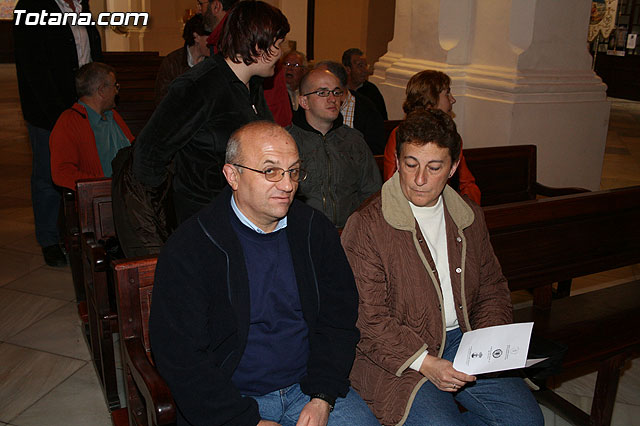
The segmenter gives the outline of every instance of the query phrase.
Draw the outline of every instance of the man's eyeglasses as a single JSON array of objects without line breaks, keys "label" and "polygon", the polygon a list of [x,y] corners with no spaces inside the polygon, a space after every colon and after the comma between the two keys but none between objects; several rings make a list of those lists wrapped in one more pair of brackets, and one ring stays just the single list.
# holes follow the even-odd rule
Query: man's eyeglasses
[{"label": "man's eyeglasses", "polygon": [[304,66],[302,64],[287,62],[285,62],[284,65],[286,67],[300,68]]},{"label": "man's eyeglasses", "polygon": [[259,170],[248,167],[235,163],[233,163],[234,166],[250,170],[264,175],[267,181],[273,182],[277,182],[281,181],[284,177],[285,173],[289,173],[291,180],[295,182],[300,182],[305,180],[307,176],[307,172],[303,169],[299,168],[294,168],[286,170],[278,167],[274,167],[268,168],[264,170]]},{"label": "man's eyeglasses", "polygon": [[340,89],[329,90],[325,89],[320,89],[305,94],[302,96],[308,96],[314,94],[315,94],[320,97],[329,97],[331,93],[333,96],[337,98],[341,97],[344,93],[344,91]]}]

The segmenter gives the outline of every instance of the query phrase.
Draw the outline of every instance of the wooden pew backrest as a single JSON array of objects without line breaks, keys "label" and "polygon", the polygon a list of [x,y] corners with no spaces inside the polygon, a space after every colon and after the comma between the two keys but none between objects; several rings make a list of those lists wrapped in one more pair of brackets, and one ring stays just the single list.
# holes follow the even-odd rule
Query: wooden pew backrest
[{"label": "wooden pew backrest", "polygon": [[388,141],[388,139],[391,133],[403,120],[386,120],[384,121],[385,141]]},{"label": "wooden pew backrest", "polygon": [[164,57],[155,52],[145,51],[147,52],[103,52],[104,62],[114,67],[116,71],[118,81],[121,86],[118,96],[116,109],[121,115],[134,136],[138,136],[155,109],[155,83],[158,70]]},{"label": "wooden pew backrest", "polygon": [[[136,260],[126,259],[114,262],[114,266],[116,274],[118,295],[118,307],[120,319],[121,339],[140,338],[146,353],[150,355],[151,349],[149,338],[148,326],[155,270],[157,259],[155,257]],[[148,355],[150,362],[152,357]]]},{"label": "wooden pew backrest", "polygon": [[548,198],[523,202],[484,207],[485,217],[494,250],[512,290],[531,288],[640,262],[640,186]]},{"label": "wooden pew backrest", "polygon": [[475,178],[476,182],[482,193],[482,205],[492,205],[518,201],[522,201],[535,199],[535,192],[534,185],[536,181],[536,147],[532,145],[520,145],[518,146],[507,146],[464,149],[464,155],[469,169]]},{"label": "wooden pew backrest", "polygon": [[110,237],[115,235],[111,202],[111,178],[103,178],[101,179],[79,180],[76,185],[80,233],[81,235],[88,232],[93,232],[95,236],[96,241]]}]

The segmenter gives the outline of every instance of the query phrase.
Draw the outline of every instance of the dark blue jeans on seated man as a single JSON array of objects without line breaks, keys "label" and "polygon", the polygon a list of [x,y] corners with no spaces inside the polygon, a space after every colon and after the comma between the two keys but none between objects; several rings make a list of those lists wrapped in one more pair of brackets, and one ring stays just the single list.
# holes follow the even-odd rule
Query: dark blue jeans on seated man
[{"label": "dark blue jeans on seated man", "polygon": [[[251,396],[258,402],[260,415],[262,419],[276,422],[283,426],[295,426],[302,409],[310,401],[310,397],[302,392],[299,385],[297,384],[260,396]],[[379,426],[379,422],[356,391],[350,388],[346,398],[337,398],[334,410],[329,414],[328,426]]]},{"label": "dark blue jeans on seated man", "polygon": [[59,244],[58,218],[61,199],[61,193],[52,181],[51,172],[49,141],[50,131],[27,123],[33,154],[31,184],[31,193],[37,242],[43,248]]},{"label": "dark blue jeans on seated man", "polygon": [[[478,376],[476,382],[468,384],[455,393],[441,391],[429,381],[425,382],[417,393],[404,426],[459,426],[464,425],[544,426],[544,420],[541,410],[531,392],[522,379],[518,377],[485,378]],[[452,362],[458,349],[459,344],[463,334],[458,328],[447,332],[445,348],[442,357]],[[467,411],[461,414],[455,400],[464,406]]]}]

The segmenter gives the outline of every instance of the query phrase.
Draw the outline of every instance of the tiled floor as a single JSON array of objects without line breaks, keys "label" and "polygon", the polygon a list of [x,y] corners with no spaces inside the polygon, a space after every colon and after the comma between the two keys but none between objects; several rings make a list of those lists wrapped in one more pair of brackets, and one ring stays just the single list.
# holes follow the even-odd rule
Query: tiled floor
[{"label": "tiled floor", "polygon": [[[67,268],[58,269],[45,266],[40,250],[35,241],[29,183],[31,154],[26,129],[20,111],[14,66],[0,64],[0,210],[0,425],[28,426],[33,425],[95,426],[110,425],[109,416],[76,314],[71,276]],[[613,100],[608,138],[601,183],[602,189],[636,185],[640,185],[640,103]],[[613,420],[614,425],[640,425],[640,359],[629,364],[622,377]],[[640,267],[635,266],[574,280],[574,292],[583,292],[640,278]],[[594,373],[585,376],[557,381],[557,389],[562,395],[588,410],[595,380]],[[561,426],[568,424],[544,408],[546,424]]]},{"label": "tiled floor", "polygon": [[82,332],[76,309],[70,271],[66,268],[50,268],[45,265],[40,249],[35,240],[29,181],[31,165],[31,153],[26,129],[21,115],[14,66],[0,64],[0,193],[0,425],[39,426],[107,426],[112,424]]}]

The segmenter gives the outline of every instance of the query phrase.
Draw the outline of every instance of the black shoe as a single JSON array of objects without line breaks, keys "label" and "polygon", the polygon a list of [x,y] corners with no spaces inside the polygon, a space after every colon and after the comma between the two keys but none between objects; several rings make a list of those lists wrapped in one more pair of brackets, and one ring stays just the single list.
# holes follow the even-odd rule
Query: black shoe
[{"label": "black shoe", "polygon": [[61,245],[56,244],[42,248],[44,258],[47,265],[55,267],[63,267],[67,265],[67,261],[65,256],[60,246]]}]

